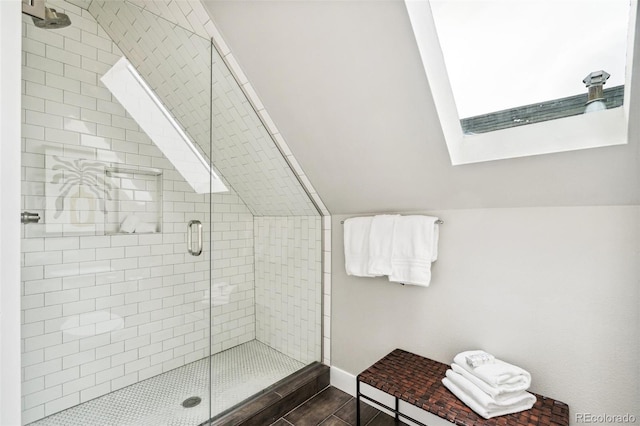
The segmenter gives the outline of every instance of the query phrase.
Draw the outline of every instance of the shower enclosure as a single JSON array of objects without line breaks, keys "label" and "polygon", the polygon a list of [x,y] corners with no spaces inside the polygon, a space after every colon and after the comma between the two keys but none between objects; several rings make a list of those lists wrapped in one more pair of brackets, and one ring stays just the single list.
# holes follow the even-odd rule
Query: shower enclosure
[{"label": "shower enclosure", "polygon": [[70,17],[71,26],[52,30],[36,26],[30,17],[23,15],[22,244],[22,424],[51,425],[199,425],[321,357],[321,216],[211,40],[211,23],[199,2],[181,2],[53,0],[46,3]]}]

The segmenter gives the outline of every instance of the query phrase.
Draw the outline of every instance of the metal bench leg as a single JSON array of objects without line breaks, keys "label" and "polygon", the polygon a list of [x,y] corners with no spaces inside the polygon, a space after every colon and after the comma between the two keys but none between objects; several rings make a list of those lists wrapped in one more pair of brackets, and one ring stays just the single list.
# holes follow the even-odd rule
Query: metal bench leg
[{"label": "metal bench leg", "polygon": [[397,425],[401,424],[400,423],[399,408],[399,400],[396,396],[395,401],[395,419],[394,423]]},{"label": "metal bench leg", "polygon": [[356,391],[357,395],[356,404],[356,426],[360,426],[360,415],[361,417],[360,410],[360,383],[358,379],[357,381],[357,387]]}]

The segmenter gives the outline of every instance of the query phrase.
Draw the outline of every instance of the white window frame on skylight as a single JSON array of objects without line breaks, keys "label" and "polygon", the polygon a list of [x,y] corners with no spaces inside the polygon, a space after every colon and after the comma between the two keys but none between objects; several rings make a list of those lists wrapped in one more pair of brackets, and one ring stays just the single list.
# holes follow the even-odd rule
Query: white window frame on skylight
[{"label": "white window frame on skylight", "polygon": [[126,58],[122,57],[101,79],[104,84],[179,172],[196,193],[202,194],[207,193],[226,192],[228,189],[186,133],[153,91]]},{"label": "white window frame on skylight", "polygon": [[621,107],[587,114],[573,116],[473,135],[463,133],[452,90],[429,1],[425,0],[405,0],[406,6],[447,145],[452,165],[457,165],[584,149],[625,144],[628,143],[628,131],[630,96],[633,80],[633,68],[634,42],[637,37],[636,23],[638,10],[636,0],[631,1],[627,49],[627,59],[624,94],[624,102]]}]

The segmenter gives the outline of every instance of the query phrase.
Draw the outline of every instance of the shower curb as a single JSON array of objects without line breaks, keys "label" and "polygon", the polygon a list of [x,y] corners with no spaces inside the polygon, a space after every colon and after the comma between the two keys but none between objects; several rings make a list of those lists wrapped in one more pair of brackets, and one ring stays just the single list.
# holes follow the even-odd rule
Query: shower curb
[{"label": "shower curb", "polygon": [[259,394],[246,400],[199,426],[262,426],[271,424],[284,415],[330,385],[330,370],[328,366],[315,362],[271,386]]}]

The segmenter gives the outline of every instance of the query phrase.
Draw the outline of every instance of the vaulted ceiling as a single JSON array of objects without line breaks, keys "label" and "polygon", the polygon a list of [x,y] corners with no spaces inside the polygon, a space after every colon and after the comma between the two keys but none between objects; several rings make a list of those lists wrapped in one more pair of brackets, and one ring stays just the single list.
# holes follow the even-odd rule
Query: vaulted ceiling
[{"label": "vaulted ceiling", "polygon": [[[631,143],[626,145],[458,166],[452,167],[404,3],[400,0],[356,0],[334,1],[202,0],[205,6],[304,170],[330,211],[335,214],[465,208],[640,204],[640,154],[638,146],[639,120],[631,120]],[[640,93],[634,92],[631,97],[637,111]]]}]

